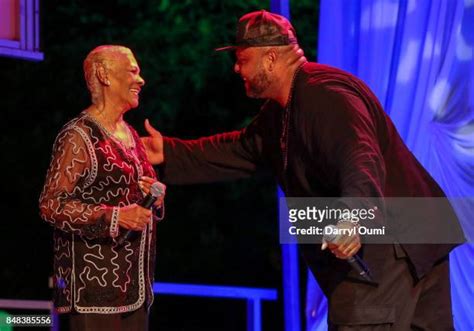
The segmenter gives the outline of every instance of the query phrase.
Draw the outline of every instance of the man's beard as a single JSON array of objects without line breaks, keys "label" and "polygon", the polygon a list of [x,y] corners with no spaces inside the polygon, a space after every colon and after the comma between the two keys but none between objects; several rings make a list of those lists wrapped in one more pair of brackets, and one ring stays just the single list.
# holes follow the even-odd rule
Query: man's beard
[{"label": "man's beard", "polygon": [[263,68],[261,68],[261,69],[252,79],[247,81],[248,87],[247,92],[247,96],[253,98],[263,98],[264,96],[263,97],[264,92],[268,89],[271,83],[269,78],[267,74]]}]

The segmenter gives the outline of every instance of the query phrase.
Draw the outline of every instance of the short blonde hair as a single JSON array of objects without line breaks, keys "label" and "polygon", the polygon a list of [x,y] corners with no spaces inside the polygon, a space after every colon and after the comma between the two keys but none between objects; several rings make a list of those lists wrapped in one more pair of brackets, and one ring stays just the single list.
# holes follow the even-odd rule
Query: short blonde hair
[{"label": "short blonde hair", "polygon": [[127,54],[132,53],[130,49],[124,46],[116,45],[102,45],[95,48],[88,54],[83,63],[83,67],[84,75],[86,82],[88,88],[91,94],[92,103],[96,103],[102,96],[101,84],[96,74],[98,68],[103,67],[107,71],[109,70],[114,60],[113,54]]}]

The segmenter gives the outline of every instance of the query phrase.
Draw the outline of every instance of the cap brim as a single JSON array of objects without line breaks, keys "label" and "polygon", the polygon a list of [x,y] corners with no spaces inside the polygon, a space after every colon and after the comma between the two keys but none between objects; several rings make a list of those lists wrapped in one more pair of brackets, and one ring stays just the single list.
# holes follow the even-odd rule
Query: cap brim
[{"label": "cap brim", "polygon": [[216,48],[214,51],[218,52],[223,51],[232,51],[236,49],[238,47],[236,46],[226,46],[224,47]]}]

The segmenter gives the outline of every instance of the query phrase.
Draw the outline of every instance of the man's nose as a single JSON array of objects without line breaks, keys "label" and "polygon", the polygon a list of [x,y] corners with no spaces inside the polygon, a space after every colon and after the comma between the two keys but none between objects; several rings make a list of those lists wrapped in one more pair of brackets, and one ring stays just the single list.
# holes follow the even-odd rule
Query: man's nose
[{"label": "man's nose", "polygon": [[239,72],[240,74],[240,68],[239,64],[235,63],[234,66],[234,72],[238,74]]},{"label": "man's nose", "polygon": [[145,84],[145,80],[140,76],[138,76],[137,83],[141,86],[143,86]]}]

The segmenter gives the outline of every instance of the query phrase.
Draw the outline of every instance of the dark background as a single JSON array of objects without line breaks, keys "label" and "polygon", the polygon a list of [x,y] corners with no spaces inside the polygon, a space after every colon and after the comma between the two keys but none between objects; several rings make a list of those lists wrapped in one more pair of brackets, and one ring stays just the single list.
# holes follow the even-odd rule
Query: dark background
[{"label": "dark background", "polygon": [[[243,127],[258,111],[261,101],[247,98],[239,77],[233,73],[233,54],[213,53],[213,48],[233,41],[237,18],[247,12],[260,9],[269,9],[269,1],[203,1],[129,0],[85,1],[43,0],[41,10],[41,40],[45,61],[35,62],[0,57],[1,140],[2,160],[1,208],[3,215],[0,227],[1,238],[0,298],[49,300],[51,295],[48,282],[52,267],[52,229],[38,216],[38,200],[50,158],[53,141],[62,126],[91,103],[82,75],[82,61],[90,50],[101,44],[122,44],[132,48],[139,62],[146,84],[141,94],[141,105],[127,114],[126,120],[143,134],[143,122],[146,117],[166,135],[192,138]],[[155,276],[157,281],[276,288],[281,298],[282,269],[278,233],[276,187],[270,176],[228,183],[168,188],[166,203],[166,218],[158,227],[157,263]],[[245,301],[170,296],[156,296],[151,315],[151,330],[245,330]],[[318,13],[319,1],[300,0],[291,2],[291,16],[301,45],[309,59],[314,59],[317,42]],[[264,330],[283,330],[283,309],[280,301],[263,303]]]}]

